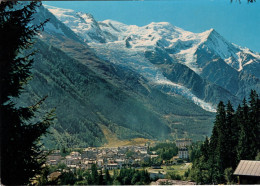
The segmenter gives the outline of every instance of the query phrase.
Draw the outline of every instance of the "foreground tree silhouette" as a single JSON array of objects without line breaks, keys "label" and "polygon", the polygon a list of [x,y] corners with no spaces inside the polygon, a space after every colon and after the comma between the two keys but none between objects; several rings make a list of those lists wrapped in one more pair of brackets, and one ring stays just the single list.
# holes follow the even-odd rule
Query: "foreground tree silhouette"
[{"label": "foreground tree silhouette", "polygon": [[[20,107],[16,106],[13,100],[19,98],[24,86],[31,76],[30,69],[33,62],[32,53],[26,54],[25,50],[31,49],[33,43],[32,39],[44,25],[42,24],[36,26],[31,24],[32,16],[35,12],[37,7],[39,4],[35,2],[27,3],[26,7],[21,4],[17,6],[17,2],[1,2],[0,5],[0,86],[0,122],[1,126],[0,130],[1,142],[1,183],[7,185],[19,185],[28,184],[31,178],[40,172],[45,159],[41,149],[40,137],[47,132],[47,130],[53,118],[53,111],[47,113],[44,117],[40,118],[35,117],[35,113],[44,99],[41,100],[33,106],[27,107]],[[12,7],[16,5],[16,9]]]}]

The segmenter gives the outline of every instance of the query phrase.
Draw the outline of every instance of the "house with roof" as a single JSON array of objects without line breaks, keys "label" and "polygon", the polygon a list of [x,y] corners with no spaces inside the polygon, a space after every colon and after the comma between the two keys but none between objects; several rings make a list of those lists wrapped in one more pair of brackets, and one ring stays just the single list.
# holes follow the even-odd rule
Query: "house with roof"
[{"label": "house with roof", "polygon": [[93,164],[97,164],[97,161],[95,160],[87,160],[82,164],[82,168],[85,169],[91,169],[91,168]]},{"label": "house with roof", "polygon": [[179,158],[184,159],[188,159],[189,155],[188,151],[188,147],[192,144],[192,140],[190,139],[184,138],[182,139],[177,139],[176,141],[176,145],[178,148],[178,154]]},{"label": "house with roof", "polygon": [[184,147],[182,147],[178,149],[178,157],[182,159],[188,159],[189,155],[188,150],[188,148]]},{"label": "house with roof", "polygon": [[238,184],[260,184],[260,161],[246,160],[240,160],[240,161],[233,175],[238,176],[239,178]]},{"label": "house with roof", "polygon": [[185,147],[189,147],[192,143],[192,140],[187,138],[182,138],[184,139],[177,139],[176,142],[176,146],[179,148]]},{"label": "house with roof", "polygon": [[119,164],[118,166],[118,163],[109,163],[105,165],[105,169],[111,170],[116,169],[120,169],[121,168]]},{"label": "house with roof", "polygon": [[77,158],[81,159],[81,154],[78,152],[73,151],[73,152],[70,153],[70,156],[73,158]]},{"label": "house with roof", "polygon": [[97,149],[93,148],[88,148],[86,149],[85,149],[81,155],[81,158],[84,159],[84,158],[95,159],[97,158],[98,153]]},{"label": "house with roof", "polygon": [[79,156],[80,157],[76,157],[72,155],[67,155],[65,158],[65,162],[64,163],[69,167],[72,165],[77,165],[81,163],[81,157]]},{"label": "house with roof", "polygon": [[97,167],[100,168],[102,168],[104,164],[104,160],[102,159],[97,159],[96,164],[97,162]]},{"label": "house with roof", "polygon": [[49,182],[50,181],[57,181],[60,176],[61,176],[61,172],[57,171],[55,172],[54,172],[50,174],[47,176]]},{"label": "house with roof", "polygon": [[62,156],[61,155],[56,153],[53,153],[49,155],[46,157],[46,163],[50,165],[56,165],[62,160]]},{"label": "house with roof", "polygon": [[125,159],[116,159],[115,162],[118,163],[119,167],[123,167],[123,166],[125,163]]}]

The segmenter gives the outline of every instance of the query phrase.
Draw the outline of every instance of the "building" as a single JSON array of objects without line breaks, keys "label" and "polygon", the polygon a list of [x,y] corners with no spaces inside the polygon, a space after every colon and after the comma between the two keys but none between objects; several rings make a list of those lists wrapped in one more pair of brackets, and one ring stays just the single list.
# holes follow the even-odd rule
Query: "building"
[{"label": "building", "polygon": [[125,166],[125,160],[123,159],[116,159],[115,161],[121,169],[121,166],[122,168],[124,164]]},{"label": "building", "polygon": [[54,153],[52,154],[51,154],[46,157],[46,163],[50,165],[56,165],[62,160],[62,156],[60,154]]},{"label": "building", "polygon": [[192,140],[190,139],[182,138],[184,139],[180,139],[176,140],[176,146],[179,148],[183,147],[187,147],[191,145],[192,144]]},{"label": "building", "polygon": [[54,172],[47,176],[49,182],[50,181],[54,181],[59,180],[57,179],[61,176],[61,172],[55,171],[57,172]]},{"label": "building", "polygon": [[189,156],[188,149],[187,147],[182,147],[178,149],[178,157],[182,159],[188,159]]},{"label": "building", "polygon": [[78,152],[71,152],[70,155],[72,158],[80,158],[81,160],[81,154]]},{"label": "building", "polygon": [[92,159],[96,159],[97,158],[98,152],[96,148],[88,148],[84,150],[81,156],[82,159],[87,158]]},{"label": "building", "polygon": [[154,158],[156,158],[160,155],[154,154],[149,156],[153,159]]},{"label": "building", "polygon": [[109,170],[115,169],[119,169],[122,167],[119,167],[118,163],[108,163],[110,164],[106,164],[105,167],[105,168]]},{"label": "building", "polygon": [[234,173],[233,174],[239,177],[239,181],[238,184],[260,184],[260,161],[259,161],[241,160],[238,165]]},{"label": "building", "polygon": [[93,164],[97,164],[97,161],[93,160],[88,160],[84,162],[82,166],[82,168],[87,169],[91,169]]},{"label": "building", "polygon": [[73,156],[69,155],[68,154],[65,158],[65,164],[69,167],[71,167],[71,165],[79,165],[81,162],[81,157],[80,156],[78,157]]},{"label": "building", "polygon": [[192,140],[190,139],[182,138],[184,139],[180,139],[176,140],[176,145],[178,148],[178,157],[182,159],[188,159],[189,155],[188,150],[187,146],[188,147],[192,144]]},{"label": "building", "polygon": [[96,163],[97,161],[97,166],[98,168],[102,168],[104,164],[104,160],[102,159],[97,159]]}]

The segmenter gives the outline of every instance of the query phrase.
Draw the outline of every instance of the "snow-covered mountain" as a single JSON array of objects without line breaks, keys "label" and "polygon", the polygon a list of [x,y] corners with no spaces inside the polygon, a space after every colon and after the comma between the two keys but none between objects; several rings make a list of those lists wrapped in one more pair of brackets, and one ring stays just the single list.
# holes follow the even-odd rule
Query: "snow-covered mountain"
[{"label": "snow-covered mountain", "polygon": [[173,58],[177,59],[198,73],[200,73],[200,69],[196,66],[196,50],[200,47],[206,47],[232,67],[240,72],[244,67],[253,63],[259,63],[260,57],[260,53],[253,52],[249,49],[238,46],[229,42],[213,29],[210,29],[202,33],[193,33],[174,26],[167,22],[152,23],[142,27],[139,27],[135,25],[126,25],[117,21],[109,20],[98,22],[95,20],[91,14],[76,12],[73,10],[59,8],[48,6],[44,6],[51,12],[61,21],[69,27],[76,33],[82,37],[88,43],[104,43],[115,42],[113,43],[123,42],[126,47],[134,49],[152,49],[159,46],[170,52]]},{"label": "snow-covered mountain", "polygon": [[[259,84],[260,72],[260,54],[252,51],[247,48],[243,48],[229,42],[213,29],[200,33],[193,33],[174,26],[167,22],[151,23],[145,26],[139,27],[135,25],[128,25],[112,20],[96,21],[92,15],[72,10],[53,7],[44,5],[46,8],[75,33],[94,50],[97,56],[112,63],[134,70],[150,81],[150,84],[170,94],[179,94],[189,99],[206,110],[211,111],[215,111],[216,102],[210,101],[206,94],[209,90],[204,87],[213,87],[212,84],[220,86],[230,92],[223,94],[226,96],[230,94],[241,98],[247,94],[245,89],[256,88],[260,88]],[[169,68],[173,68],[175,64],[182,64],[183,72],[186,67],[190,69],[198,75],[201,81],[207,80],[203,89],[205,89],[204,93],[198,93],[193,86],[187,86],[191,82],[185,81],[173,80],[172,75],[168,73]],[[245,82],[241,83],[240,79],[246,79],[251,75],[255,76],[253,81],[248,84]],[[230,79],[230,83],[236,84],[233,86],[225,86],[226,81]],[[215,94],[220,95],[223,90],[216,90],[221,88],[216,88]],[[65,35],[57,27],[56,32]],[[231,98],[223,97],[218,99],[226,100]],[[211,65],[218,63],[218,69],[214,69],[217,65]],[[218,74],[210,75],[217,70]],[[235,74],[231,78],[230,74]]]}]

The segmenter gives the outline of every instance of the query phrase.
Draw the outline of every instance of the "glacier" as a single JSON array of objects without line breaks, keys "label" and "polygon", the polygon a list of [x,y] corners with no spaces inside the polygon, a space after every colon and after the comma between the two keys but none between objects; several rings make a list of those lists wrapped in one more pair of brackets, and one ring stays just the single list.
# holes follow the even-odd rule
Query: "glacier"
[{"label": "glacier", "polygon": [[149,81],[151,85],[155,86],[171,95],[179,94],[185,97],[206,110],[212,112],[216,111],[212,105],[197,97],[187,88],[182,85],[173,82],[166,78],[158,67],[149,61],[145,56],[145,51],[150,51],[154,52],[157,47],[167,52],[173,62],[177,62],[187,66],[197,74],[201,74],[201,68],[197,61],[197,56],[196,52],[198,48],[202,48],[214,54],[214,57],[223,59],[227,64],[238,71],[242,71],[245,66],[260,62],[260,54],[241,47],[229,42],[212,28],[201,33],[194,33],[186,31],[167,22],[153,22],[147,25],[140,27],[136,25],[128,25],[112,20],[96,21],[91,14],[81,12],[77,12],[73,10],[44,5],[48,10],[86,42],[95,52],[99,57],[110,62],[129,68],[139,73]]}]

